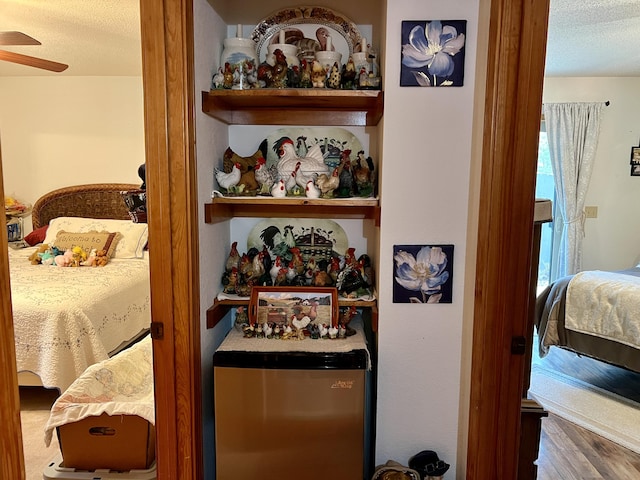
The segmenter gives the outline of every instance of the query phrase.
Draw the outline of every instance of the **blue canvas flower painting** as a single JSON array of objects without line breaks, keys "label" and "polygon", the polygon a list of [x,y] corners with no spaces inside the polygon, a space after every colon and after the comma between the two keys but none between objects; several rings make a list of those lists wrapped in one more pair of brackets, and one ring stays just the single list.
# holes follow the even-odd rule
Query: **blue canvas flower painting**
[{"label": "blue canvas flower painting", "polygon": [[425,20],[421,21],[403,21],[401,32],[402,57],[400,86],[419,86],[423,87],[462,86],[464,78],[464,66],[466,30],[466,20]]},{"label": "blue canvas flower painting", "polygon": [[395,245],[394,250],[394,268],[393,303],[452,303],[453,254],[454,250],[454,245]]}]

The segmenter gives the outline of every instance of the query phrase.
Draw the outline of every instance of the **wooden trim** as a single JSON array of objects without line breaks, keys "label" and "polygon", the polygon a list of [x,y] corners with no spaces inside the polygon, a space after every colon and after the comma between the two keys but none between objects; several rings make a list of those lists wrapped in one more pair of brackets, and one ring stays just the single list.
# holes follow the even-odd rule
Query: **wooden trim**
[{"label": "wooden trim", "polygon": [[195,135],[193,69],[193,6],[191,0],[141,0],[141,11],[147,178],[147,192],[153,322],[164,323],[164,338],[153,340],[155,388],[156,392],[157,472],[159,479],[202,478],[202,437],[199,299],[197,191],[196,186],[194,140]]},{"label": "wooden trim", "polygon": [[[0,461],[0,479],[19,479],[24,478],[25,472],[20,417],[20,403],[15,353],[13,322],[9,276],[8,246],[7,231],[3,226],[0,235],[0,298],[3,299],[0,312],[0,363],[2,367],[0,371],[0,418],[0,450],[2,454],[2,461]],[[2,162],[2,156],[0,150],[0,197],[4,198]]]},{"label": "wooden trim", "polygon": [[485,112],[476,279],[467,468],[467,479],[502,478],[517,478],[521,397],[524,357],[510,354],[510,346],[513,335],[525,335],[527,319],[534,205],[534,192],[538,137],[541,107],[549,0],[493,0],[491,7]]}]

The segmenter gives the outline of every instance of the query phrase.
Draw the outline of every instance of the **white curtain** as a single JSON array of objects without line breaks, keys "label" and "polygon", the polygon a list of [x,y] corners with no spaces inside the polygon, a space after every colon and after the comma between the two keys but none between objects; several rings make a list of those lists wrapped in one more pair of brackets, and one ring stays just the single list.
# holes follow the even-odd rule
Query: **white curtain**
[{"label": "white curtain", "polygon": [[597,147],[602,107],[606,104],[601,103],[552,103],[543,105],[547,135],[554,179],[557,211],[562,218],[554,218],[555,222],[562,221],[561,237],[554,239],[554,251],[552,255],[551,280],[579,272],[582,266],[582,241],[584,234],[584,208],[585,198],[591,176],[593,163]]}]

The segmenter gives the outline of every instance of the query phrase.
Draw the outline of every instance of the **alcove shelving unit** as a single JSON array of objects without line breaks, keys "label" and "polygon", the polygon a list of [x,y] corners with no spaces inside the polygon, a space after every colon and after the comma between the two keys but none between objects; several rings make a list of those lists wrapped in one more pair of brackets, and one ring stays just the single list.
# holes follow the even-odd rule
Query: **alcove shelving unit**
[{"label": "alcove shelving unit", "polygon": [[[329,126],[377,126],[383,114],[383,90],[281,89],[223,90],[202,91],[202,106],[203,112],[229,125],[306,125]],[[205,223],[216,223],[236,217],[277,217],[298,218],[359,219],[372,220],[376,227],[380,227],[380,207],[378,198],[325,199],[215,196],[210,203],[205,204]],[[216,300],[207,311],[207,328],[213,328],[232,308],[249,303],[248,299]],[[340,307],[354,305],[371,311],[371,328],[377,331],[377,300],[370,301],[339,299]]]}]

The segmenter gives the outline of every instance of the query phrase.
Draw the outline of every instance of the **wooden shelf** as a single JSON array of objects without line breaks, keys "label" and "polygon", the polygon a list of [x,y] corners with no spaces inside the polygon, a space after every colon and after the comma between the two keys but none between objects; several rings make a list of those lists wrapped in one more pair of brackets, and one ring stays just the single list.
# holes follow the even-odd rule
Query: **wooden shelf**
[{"label": "wooden shelf", "polygon": [[[240,306],[249,306],[249,299],[237,299],[232,300],[228,299],[220,300],[216,298],[212,306],[206,311],[207,324],[207,328],[214,328],[223,317],[233,308]],[[377,321],[378,317],[377,300],[371,300],[367,301],[359,300],[354,300],[339,298],[338,303],[340,307],[346,307],[355,306],[359,308],[367,308],[371,309],[372,327],[373,331],[377,331]]]},{"label": "wooden shelf", "polygon": [[202,92],[202,110],[209,115],[230,125],[247,125],[251,124],[270,125],[306,125],[329,126],[374,126],[378,124],[383,115],[383,91],[376,90],[289,89],[267,89],[233,90],[221,89]]},{"label": "wooden shelf", "polygon": [[319,199],[297,198],[249,197],[214,197],[211,203],[205,204],[205,223],[215,223],[235,217],[276,217],[299,218],[341,218],[370,219],[374,220],[376,226],[380,226],[380,208],[378,200],[374,198],[352,199]]}]

